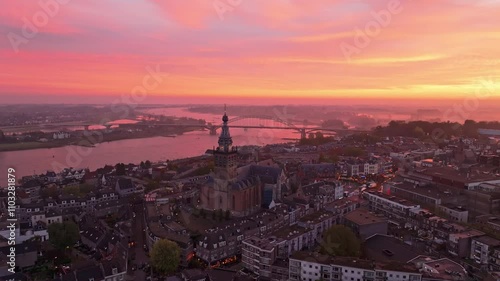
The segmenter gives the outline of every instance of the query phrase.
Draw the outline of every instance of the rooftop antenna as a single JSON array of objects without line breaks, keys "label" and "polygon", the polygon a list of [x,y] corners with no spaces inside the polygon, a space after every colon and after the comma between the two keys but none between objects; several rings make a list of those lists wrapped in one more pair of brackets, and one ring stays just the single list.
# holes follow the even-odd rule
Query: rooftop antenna
[{"label": "rooftop antenna", "polygon": [[226,113],[226,108],[227,108],[225,103],[224,106],[224,113]]}]

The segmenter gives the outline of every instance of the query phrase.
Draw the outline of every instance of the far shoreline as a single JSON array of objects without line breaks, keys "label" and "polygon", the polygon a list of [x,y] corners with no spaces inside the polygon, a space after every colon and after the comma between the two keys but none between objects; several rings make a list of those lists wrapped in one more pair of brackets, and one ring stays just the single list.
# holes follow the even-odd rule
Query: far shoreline
[{"label": "far shoreline", "polygon": [[59,142],[61,141],[53,142],[28,142],[10,143],[0,144],[0,153],[5,152],[10,152],[31,150],[48,149],[65,147],[70,146],[78,146],[90,148],[95,147],[100,144],[105,143],[109,143],[119,141],[138,139],[159,137],[174,138],[178,135],[164,135],[166,136],[159,135],[145,136],[139,136],[127,138],[120,138],[109,140],[104,140],[98,143],[92,144],[88,141],[84,139],[81,139],[77,141],[65,142]]}]

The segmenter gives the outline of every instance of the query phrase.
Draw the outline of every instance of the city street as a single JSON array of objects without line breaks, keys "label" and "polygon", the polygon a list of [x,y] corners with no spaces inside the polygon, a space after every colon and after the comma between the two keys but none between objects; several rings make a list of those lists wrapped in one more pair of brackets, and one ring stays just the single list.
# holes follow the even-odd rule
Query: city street
[{"label": "city street", "polygon": [[146,243],[145,231],[144,213],[143,204],[137,204],[132,207],[132,210],[135,214],[135,218],[132,218],[132,238],[136,245],[130,250],[131,254],[134,258],[130,267],[131,268],[134,264],[137,268],[135,272],[131,272],[134,276],[134,280],[146,280],[146,277],[150,274],[146,274],[143,270],[139,269],[140,265],[144,263],[149,263],[149,259],[143,247]]}]

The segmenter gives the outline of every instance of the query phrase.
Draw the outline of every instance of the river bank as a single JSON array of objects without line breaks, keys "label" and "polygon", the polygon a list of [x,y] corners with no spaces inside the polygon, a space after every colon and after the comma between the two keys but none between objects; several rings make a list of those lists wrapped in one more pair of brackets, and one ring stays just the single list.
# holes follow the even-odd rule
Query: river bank
[{"label": "river bank", "polygon": [[9,143],[0,143],[0,152],[19,151],[25,150],[44,149],[56,148],[68,146],[72,146],[93,147],[97,144],[125,140],[127,140],[156,137],[165,137],[174,138],[179,135],[190,131],[180,131],[175,134],[171,133],[167,134],[159,132],[136,134],[138,133],[130,134],[101,134],[102,138],[98,143],[94,140],[99,138],[95,132],[89,137],[72,138],[60,140],[36,141],[21,142]]}]

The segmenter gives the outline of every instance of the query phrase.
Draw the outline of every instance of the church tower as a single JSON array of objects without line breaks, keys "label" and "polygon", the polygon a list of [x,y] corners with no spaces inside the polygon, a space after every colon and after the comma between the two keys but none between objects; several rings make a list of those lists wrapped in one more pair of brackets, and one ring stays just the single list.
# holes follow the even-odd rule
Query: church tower
[{"label": "church tower", "polygon": [[226,113],[226,107],[224,114],[222,118],[223,123],[221,129],[222,130],[218,141],[218,147],[214,151],[215,171],[218,177],[228,180],[236,177],[236,164],[238,155],[237,148],[232,146],[233,142],[230,134],[229,129],[228,123],[229,119]]}]

